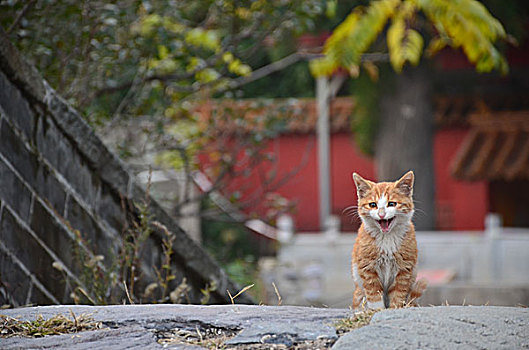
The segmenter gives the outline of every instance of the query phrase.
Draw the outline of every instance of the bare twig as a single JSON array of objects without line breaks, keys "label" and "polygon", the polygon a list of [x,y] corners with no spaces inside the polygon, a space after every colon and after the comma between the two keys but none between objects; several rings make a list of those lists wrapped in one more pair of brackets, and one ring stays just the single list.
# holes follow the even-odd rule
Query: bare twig
[{"label": "bare twig", "polygon": [[35,4],[37,0],[32,0],[28,2],[27,2],[22,9],[18,14],[14,21],[11,25],[7,30],[6,33],[9,34],[17,27],[22,19],[31,9]]},{"label": "bare twig", "polygon": [[278,306],[281,306],[282,302],[282,298],[274,282],[272,282],[273,287],[278,299]]},{"label": "bare twig", "polygon": [[128,288],[125,281],[121,282],[123,283],[126,294],[130,304],[135,304],[133,300],[132,300],[130,295],[129,292]]},{"label": "bare twig", "polygon": [[236,295],[232,296],[228,289],[227,291],[229,296],[232,304],[234,304],[234,299],[236,298],[243,293],[253,287],[254,287],[255,284],[250,284],[252,285],[249,285],[240,290]]},{"label": "bare twig", "polygon": [[79,286],[78,288],[77,286],[77,290],[79,290],[93,305],[97,305],[97,304],[94,300],[88,293],[85,289]]},{"label": "bare twig", "polygon": [[257,69],[253,71],[251,75],[247,77],[240,77],[234,80],[230,87],[231,89],[237,88],[262,78],[276,72],[284,69],[291,65],[303,60],[310,58],[312,54],[297,52],[292,54],[272,63]]}]

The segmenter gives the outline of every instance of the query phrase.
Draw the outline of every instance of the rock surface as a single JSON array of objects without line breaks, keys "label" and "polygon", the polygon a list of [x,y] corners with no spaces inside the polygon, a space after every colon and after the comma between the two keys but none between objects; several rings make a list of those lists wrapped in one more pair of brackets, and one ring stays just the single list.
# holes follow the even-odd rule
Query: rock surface
[{"label": "rock surface", "polygon": [[[61,347],[70,349],[137,348],[149,349],[162,347],[157,341],[161,334],[175,329],[189,331],[194,331],[198,328],[203,335],[211,328],[227,331],[236,331],[236,336],[226,341],[229,346],[254,343],[261,344],[285,344],[289,346],[294,343],[325,338],[333,341],[338,337],[332,324],[337,320],[349,316],[351,311],[344,309],[327,309],[287,306],[216,305],[212,306],[177,305],[117,305],[115,306],[49,306],[2,310],[0,313],[23,320],[34,320],[37,315],[49,318],[59,314],[70,315],[70,310],[75,314],[92,313],[95,320],[100,321],[111,329],[33,339],[23,338],[13,338],[1,339],[2,349],[47,347],[45,348]],[[167,348],[196,349],[195,345],[170,344]]]},{"label": "rock surface", "polygon": [[432,307],[392,310],[376,313],[368,326],[354,330],[344,335],[334,344],[333,349],[452,349],[458,348],[469,349],[529,349],[529,309],[525,308],[474,306],[447,306],[443,307]]},{"label": "rock surface", "polygon": [[[396,349],[403,348],[440,349],[469,348],[500,349],[529,348],[529,309],[504,307],[431,307],[381,311],[376,313],[369,325],[352,331],[344,335],[335,342],[337,335],[333,325],[336,320],[351,316],[352,312],[346,309],[327,309],[289,306],[260,306],[238,305],[201,306],[187,305],[118,305],[114,306],[49,306],[2,310],[0,313],[20,319],[33,320],[39,314],[46,318],[59,314],[69,315],[71,311],[77,315],[90,312],[94,319],[103,323],[106,328],[101,330],[41,338],[25,338],[15,337],[0,340],[2,349],[37,348],[100,349],[118,349],[129,348],[146,349],[163,348],[157,341],[170,335],[197,332],[201,338],[210,332],[228,335],[221,342],[228,348],[260,348],[286,348],[305,342],[303,349],[312,349],[315,343],[321,348],[328,348],[334,343],[331,349]],[[172,349],[201,349],[199,345],[174,341],[166,343],[165,347]]]}]

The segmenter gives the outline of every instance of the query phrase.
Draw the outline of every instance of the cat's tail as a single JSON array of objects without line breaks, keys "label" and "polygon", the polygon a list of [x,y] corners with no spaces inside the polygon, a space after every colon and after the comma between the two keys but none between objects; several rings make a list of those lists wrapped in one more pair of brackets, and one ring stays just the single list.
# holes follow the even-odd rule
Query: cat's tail
[{"label": "cat's tail", "polygon": [[415,305],[417,304],[416,301],[419,297],[421,297],[424,291],[426,290],[428,282],[425,278],[420,278],[422,279],[417,280],[412,286],[409,294],[408,301],[410,304]]}]

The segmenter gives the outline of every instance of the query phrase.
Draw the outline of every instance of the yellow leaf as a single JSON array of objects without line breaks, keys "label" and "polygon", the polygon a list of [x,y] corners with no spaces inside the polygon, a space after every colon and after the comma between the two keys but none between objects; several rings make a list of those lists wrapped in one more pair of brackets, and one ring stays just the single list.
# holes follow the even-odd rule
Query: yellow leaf
[{"label": "yellow leaf", "polygon": [[404,37],[405,24],[403,18],[396,18],[392,23],[387,32],[387,43],[389,51],[390,61],[394,69],[398,72],[402,71],[402,68],[404,64],[404,56],[402,50],[402,41]]},{"label": "yellow leaf", "polygon": [[445,40],[439,37],[438,37],[431,40],[426,51],[427,56],[431,57],[444,48],[447,44]]},{"label": "yellow leaf", "polygon": [[407,32],[407,39],[405,59],[415,66],[419,63],[421,55],[423,48],[423,39],[421,35],[416,31],[410,28]]},{"label": "yellow leaf", "polygon": [[333,60],[328,56],[323,56],[325,57],[310,61],[309,66],[312,74],[317,77],[324,76],[328,76],[334,73],[339,66],[337,60]]},{"label": "yellow leaf", "polygon": [[158,45],[158,57],[162,60],[168,57],[169,53],[169,49],[165,46],[161,45]]},{"label": "yellow leaf", "polygon": [[251,18],[252,13],[249,9],[242,7],[240,7],[235,10],[235,11],[236,14],[239,18],[247,20]]},{"label": "yellow leaf", "polygon": [[222,58],[225,63],[231,63],[229,62],[233,61],[234,57],[232,53],[228,52],[227,52],[223,54]]}]

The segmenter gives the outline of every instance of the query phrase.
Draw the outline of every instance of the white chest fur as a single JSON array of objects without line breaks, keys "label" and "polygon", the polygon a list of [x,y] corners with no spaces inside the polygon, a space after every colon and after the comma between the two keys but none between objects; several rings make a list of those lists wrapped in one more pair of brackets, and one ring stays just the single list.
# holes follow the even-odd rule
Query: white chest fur
[{"label": "white chest fur", "polygon": [[394,282],[398,271],[398,266],[394,255],[400,248],[408,229],[407,225],[397,225],[388,233],[384,234],[381,232],[375,235],[376,244],[379,249],[379,256],[376,262],[375,268],[383,289],[385,295],[387,296],[387,292],[388,290]]},{"label": "white chest fur", "polygon": [[376,271],[383,288],[384,294],[386,294],[388,290],[394,282],[398,271],[398,266],[396,262],[395,258],[393,254],[389,254],[381,253],[376,262]]}]

